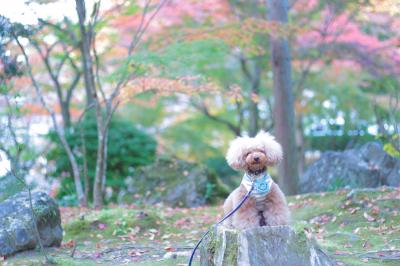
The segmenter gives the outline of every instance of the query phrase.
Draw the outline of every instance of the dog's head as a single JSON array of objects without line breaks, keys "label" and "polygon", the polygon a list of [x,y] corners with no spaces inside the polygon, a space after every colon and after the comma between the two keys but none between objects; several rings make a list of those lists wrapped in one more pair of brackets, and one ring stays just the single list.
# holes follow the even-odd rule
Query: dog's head
[{"label": "dog's head", "polygon": [[248,137],[239,137],[232,141],[228,150],[226,157],[227,162],[233,169],[238,170],[243,170],[247,171],[254,172],[264,169],[268,166],[272,166],[278,163],[282,158],[282,149],[279,143],[275,141],[274,137],[268,133],[261,131],[254,138]]}]

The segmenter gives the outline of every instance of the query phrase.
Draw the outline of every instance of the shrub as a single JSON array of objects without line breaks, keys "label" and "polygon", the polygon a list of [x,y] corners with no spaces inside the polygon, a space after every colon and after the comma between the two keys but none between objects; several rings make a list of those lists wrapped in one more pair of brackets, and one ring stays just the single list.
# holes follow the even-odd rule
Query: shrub
[{"label": "shrub", "polygon": [[[130,175],[135,167],[146,165],[154,161],[156,149],[156,141],[150,136],[135,127],[131,122],[115,117],[110,124],[108,146],[107,173],[107,177],[106,186],[112,188],[113,192],[110,200],[114,200],[117,193],[125,185],[124,181],[126,177]],[[79,125],[73,125],[66,133],[66,137],[77,157],[78,163],[83,174],[83,142],[86,149],[86,157],[88,174],[90,181],[90,188],[92,188],[95,174],[95,169],[97,153],[97,127],[94,115],[87,115]],[[57,198],[61,199],[66,198],[71,199],[71,195],[75,196],[75,187],[73,181],[72,172],[68,158],[55,132],[50,132],[48,136],[53,145],[47,155],[47,159],[54,162],[55,167],[50,175],[57,178],[61,178],[61,185],[60,189],[57,193]],[[71,204],[70,200],[65,201]],[[82,173],[82,183],[84,177]]]},{"label": "shrub", "polygon": [[226,159],[222,156],[214,156],[216,157],[211,157],[206,160],[205,160],[204,164],[210,169],[214,171],[219,178],[230,188],[228,189],[233,189],[238,186],[239,183],[241,179],[241,174],[238,172],[234,170],[227,164]]}]

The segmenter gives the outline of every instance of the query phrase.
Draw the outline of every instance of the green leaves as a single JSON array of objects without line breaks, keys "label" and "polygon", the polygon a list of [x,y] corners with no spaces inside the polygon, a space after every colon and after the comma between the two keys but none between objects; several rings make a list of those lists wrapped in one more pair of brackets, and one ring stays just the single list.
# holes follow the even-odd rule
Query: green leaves
[{"label": "green leaves", "polygon": [[133,62],[149,67],[154,67],[160,76],[174,78],[184,76],[200,75],[212,78],[219,74],[223,67],[224,62],[229,52],[228,48],[224,42],[220,40],[197,40],[199,41],[185,42],[176,42],[156,52],[149,51],[141,51],[135,54],[132,58]]},{"label": "green leaves", "polygon": [[[154,159],[156,147],[156,141],[144,132],[136,128],[134,124],[126,120],[116,117],[111,120],[108,136],[109,136],[108,143],[107,178],[107,186],[112,187],[116,192],[125,185],[125,178],[130,175],[133,168],[139,166],[151,163]],[[88,175],[92,183],[95,172],[95,166],[97,155],[97,131],[96,120],[93,115],[89,114],[85,118],[80,125],[74,125],[72,129],[66,134],[67,139],[77,156],[79,165],[83,168],[83,160],[84,156],[82,146],[85,145],[86,151],[86,158],[88,166]],[[57,144],[47,155],[47,159],[55,162],[55,171],[49,174],[56,177],[64,177],[62,180],[62,187],[57,196],[61,198],[64,196],[75,193],[69,161],[54,132],[51,132],[48,137],[53,143]],[[81,132],[84,136],[82,141]]]},{"label": "green leaves", "polygon": [[123,16],[132,16],[136,14],[141,10],[139,6],[137,5],[136,1],[131,1],[126,8],[125,6],[122,13]]}]

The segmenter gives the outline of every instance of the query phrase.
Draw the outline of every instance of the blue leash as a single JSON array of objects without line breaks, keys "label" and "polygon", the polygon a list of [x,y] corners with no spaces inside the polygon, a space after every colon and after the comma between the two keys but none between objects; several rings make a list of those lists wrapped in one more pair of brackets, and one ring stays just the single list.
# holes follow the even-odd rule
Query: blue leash
[{"label": "blue leash", "polygon": [[[219,221],[215,224],[212,227],[212,228],[221,224],[222,223],[236,212],[244,203],[249,197],[254,188],[254,183],[253,181],[251,188],[248,192],[243,198],[239,204],[230,212]],[[188,266],[192,266],[193,258],[194,260],[195,253],[199,246],[202,242],[204,238],[208,235],[211,230],[210,228],[200,239],[194,248],[191,254],[189,261]]]}]

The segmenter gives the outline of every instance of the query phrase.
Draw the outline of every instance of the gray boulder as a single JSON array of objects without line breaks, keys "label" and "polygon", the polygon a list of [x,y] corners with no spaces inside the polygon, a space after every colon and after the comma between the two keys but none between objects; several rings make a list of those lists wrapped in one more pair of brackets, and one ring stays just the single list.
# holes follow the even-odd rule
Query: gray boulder
[{"label": "gray boulder", "polygon": [[[30,207],[28,192],[20,192],[0,203],[0,256],[7,256],[23,250],[34,249],[38,244],[32,214]],[[40,192],[32,193],[32,200],[33,208],[37,218],[36,222],[42,243],[44,247],[56,246],[60,246],[62,239],[62,232],[60,212],[58,207],[54,200],[49,197],[46,193]]]},{"label": "gray boulder", "polygon": [[134,200],[135,194],[140,195],[139,199],[147,204],[153,204],[161,202],[171,206],[188,207],[194,207],[202,205],[207,202],[214,201],[227,196],[229,191],[226,187],[216,176],[216,174],[211,171],[204,165],[191,163],[183,160],[173,159],[159,158],[155,163],[147,166],[136,169],[134,175],[126,181],[128,190],[119,194],[119,201],[128,203]]},{"label": "gray boulder", "polygon": [[304,233],[296,234],[291,227],[287,226],[260,227],[243,231],[228,229],[219,225],[210,235],[205,238],[200,250],[200,266],[220,266],[224,265],[235,266],[240,266],[244,265],[249,266],[327,266],[335,265],[334,261],[318,246],[314,239],[308,239]]},{"label": "gray boulder", "polygon": [[334,190],[340,188],[373,188],[384,185],[393,186],[400,186],[400,160],[393,157],[386,153],[378,142],[370,142],[358,148],[346,150],[342,152],[337,152],[331,151],[323,153],[319,160],[310,165],[305,173],[300,178],[299,187],[300,193],[316,192]]}]

